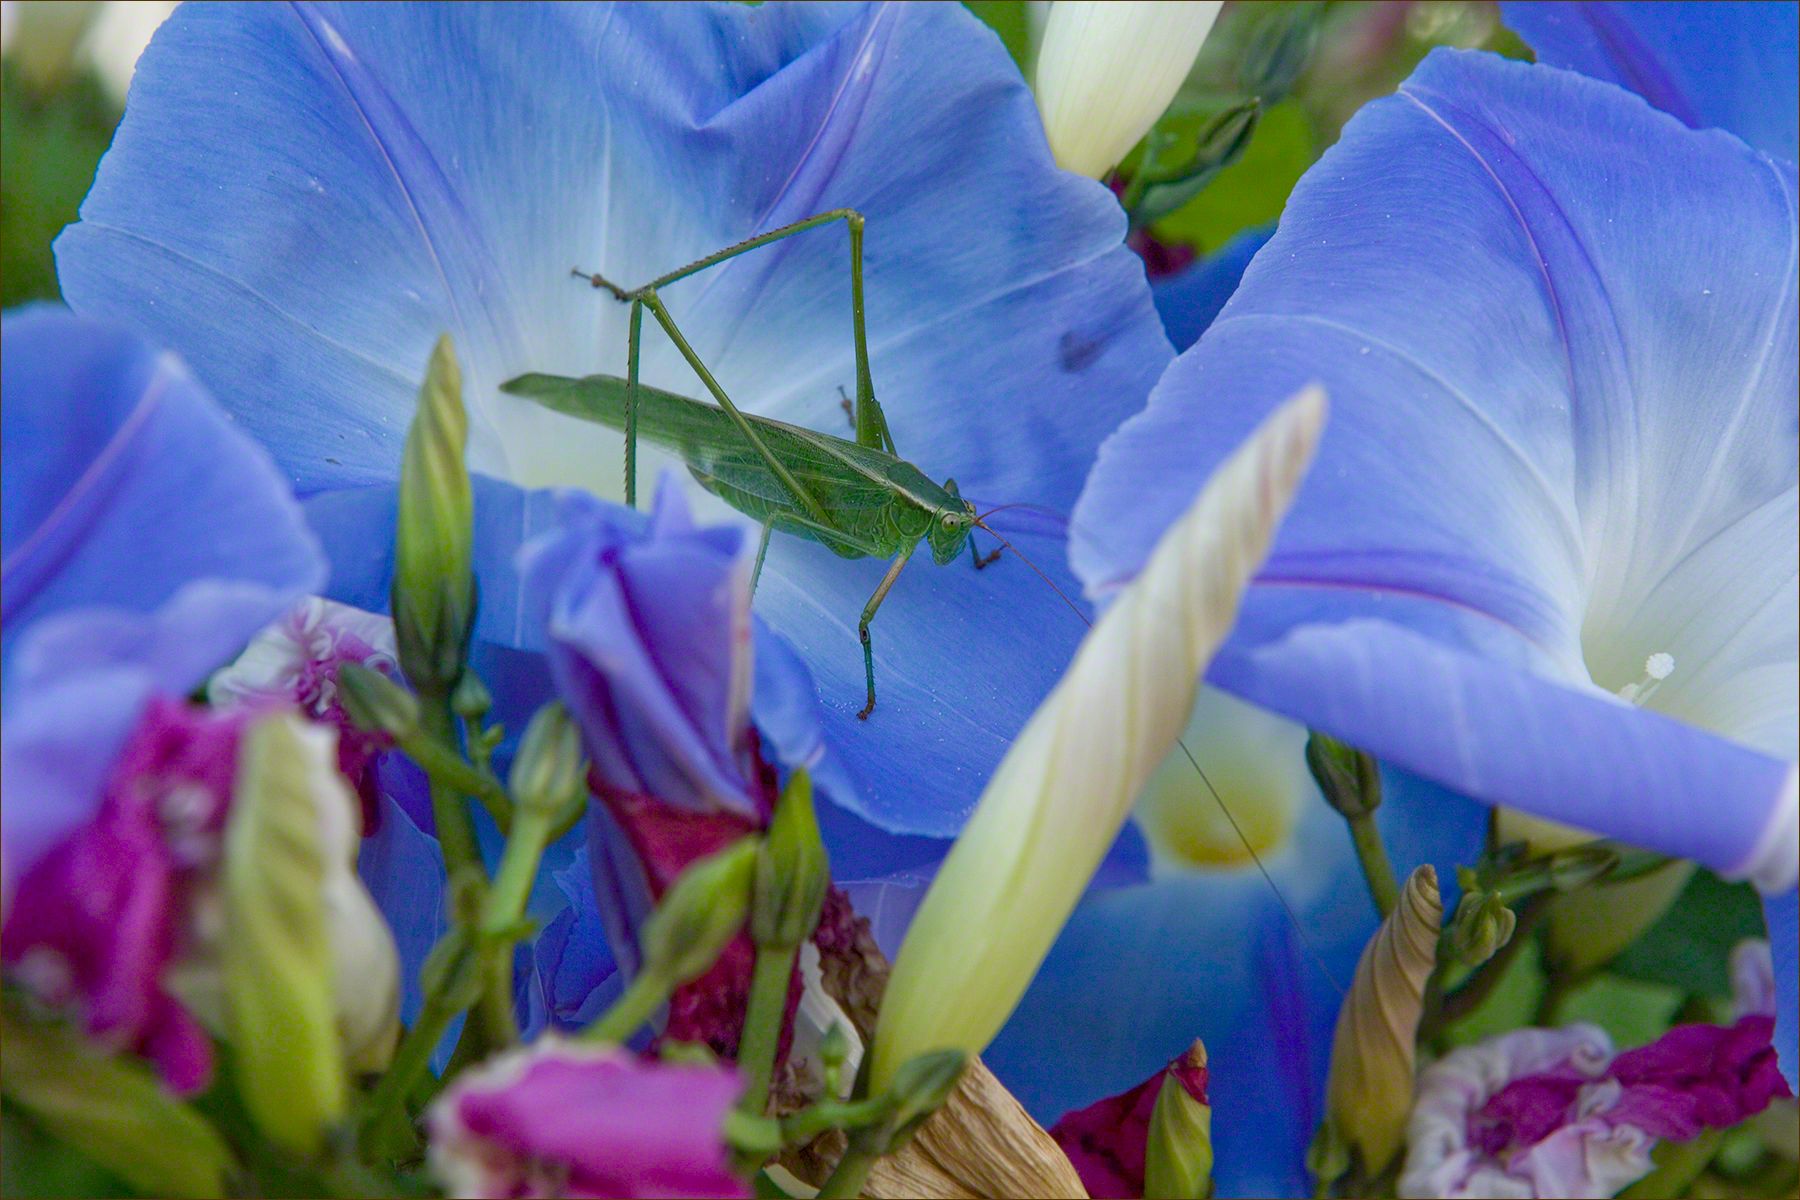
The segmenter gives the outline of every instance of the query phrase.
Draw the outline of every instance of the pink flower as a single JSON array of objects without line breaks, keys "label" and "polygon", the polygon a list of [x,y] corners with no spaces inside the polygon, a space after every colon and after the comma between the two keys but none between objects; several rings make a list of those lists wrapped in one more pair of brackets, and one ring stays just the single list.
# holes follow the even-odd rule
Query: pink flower
[{"label": "pink flower", "polygon": [[213,1057],[207,1036],[188,1009],[165,988],[164,975],[186,946],[205,937],[194,924],[206,906],[197,903],[218,857],[244,716],[214,714],[172,699],[154,698],[111,771],[97,816],[37,862],[21,881],[4,926],[4,963],[46,1005],[70,1009],[95,1039],[154,1061],[169,1086],[181,1093],[197,1091],[210,1079]]},{"label": "pink flower", "polygon": [[1651,1170],[1650,1149],[1658,1139],[1687,1141],[1707,1129],[1735,1126],[1789,1092],[1776,1064],[1770,1015],[1749,1015],[1730,1026],[1691,1025],[1674,1028],[1656,1042],[1615,1056],[1607,1034],[1594,1026],[1518,1030],[1451,1053],[1422,1074],[1408,1133],[1408,1157],[1398,1185],[1400,1196],[1467,1197],[1610,1197]]},{"label": "pink flower", "polygon": [[214,675],[208,686],[208,700],[221,709],[249,706],[261,709],[277,704],[294,706],[308,717],[337,731],[338,770],[355,786],[362,803],[364,835],[376,831],[380,809],[373,766],[388,745],[384,738],[362,730],[350,720],[337,693],[337,671],[345,663],[358,663],[397,677],[398,663],[391,619],[319,597],[310,597],[258,634],[232,664]]},{"label": "pink flower", "polygon": [[730,1172],[722,1125],[742,1089],[735,1070],[721,1066],[676,1065],[640,1059],[618,1047],[578,1044],[551,1035],[460,1076],[429,1111],[430,1165],[451,1195],[462,1197],[748,1197],[744,1183]]},{"label": "pink flower", "polygon": [[1173,1076],[1200,1104],[1207,1104],[1208,1071],[1185,1054],[1131,1089],[1065,1115],[1049,1131],[1076,1169],[1089,1195],[1099,1200],[1126,1200],[1144,1195],[1146,1149],[1151,1118],[1165,1079]]}]

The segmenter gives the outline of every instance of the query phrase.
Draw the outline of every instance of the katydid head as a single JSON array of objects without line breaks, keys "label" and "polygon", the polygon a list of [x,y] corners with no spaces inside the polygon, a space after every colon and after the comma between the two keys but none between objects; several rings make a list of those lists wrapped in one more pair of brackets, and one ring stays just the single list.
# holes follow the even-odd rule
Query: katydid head
[{"label": "katydid head", "polygon": [[954,479],[946,479],[943,489],[950,499],[932,514],[933,520],[925,535],[937,565],[947,565],[963,552],[968,542],[971,530],[977,522],[977,513],[974,505],[962,499]]}]

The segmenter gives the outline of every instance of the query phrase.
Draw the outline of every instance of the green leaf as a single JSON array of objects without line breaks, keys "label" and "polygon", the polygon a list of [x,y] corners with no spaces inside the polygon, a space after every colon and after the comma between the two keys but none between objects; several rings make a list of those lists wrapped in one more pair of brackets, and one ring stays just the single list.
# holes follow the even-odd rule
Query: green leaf
[{"label": "green leaf", "polygon": [[1561,1025],[1584,1020],[1597,1025],[1610,1035],[1616,1047],[1623,1049],[1643,1045],[1653,1041],[1669,1029],[1686,998],[1682,988],[1642,982],[1606,972],[1596,975],[1570,992],[1552,1013],[1553,1023]]},{"label": "green leaf", "polygon": [[0,306],[9,309],[27,300],[59,296],[50,244],[61,229],[76,219],[78,207],[92,180],[99,159],[106,149],[120,114],[91,73],[67,77],[55,89],[42,94],[27,85],[14,58],[9,58],[0,72]]},{"label": "green leaf", "polygon": [[1753,888],[1746,883],[1728,883],[1705,869],[1698,870],[1665,914],[1609,965],[1612,973],[1647,982],[1666,985],[1707,996],[1722,997],[1730,995],[1729,954],[1742,939],[1766,937],[1761,905]]},{"label": "green leaf", "polygon": [[231,814],[226,828],[223,879],[226,931],[221,954],[227,1005],[227,1024],[247,1109],[270,1139],[305,1154],[319,1148],[326,1126],[344,1113],[347,1085],[334,1013],[333,956],[326,928],[321,822],[313,793],[316,758],[297,719],[281,713],[259,722],[244,735]]},{"label": "green leaf", "polygon": [[[233,1166],[231,1153],[218,1132],[193,1109],[167,1091],[149,1067],[133,1059],[103,1055],[80,1035],[64,1026],[35,1023],[22,1018],[9,1007],[0,1018],[0,1087],[6,1099],[28,1113],[39,1131],[68,1145],[134,1189],[151,1196],[215,1196],[223,1194],[226,1174]],[[21,1150],[31,1145],[10,1123],[6,1146],[8,1195],[21,1164],[15,1160],[15,1142]],[[83,1174],[78,1170],[58,1176],[66,1184],[79,1184]],[[33,1172],[33,1177],[55,1186],[55,1178]]]}]

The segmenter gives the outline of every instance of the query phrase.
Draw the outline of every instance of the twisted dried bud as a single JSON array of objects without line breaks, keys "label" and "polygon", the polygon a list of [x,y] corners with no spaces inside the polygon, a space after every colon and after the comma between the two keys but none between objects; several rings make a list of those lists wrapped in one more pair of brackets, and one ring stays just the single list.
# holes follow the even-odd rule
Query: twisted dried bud
[{"label": "twisted dried bud", "polygon": [[1365,1178],[1381,1174],[1400,1150],[1414,1091],[1414,1049],[1426,983],[1434,967],[1443,911],[1435,871],[1425,864],[1409,875],[1396,907],[1365,948],[1336,1024],[1327,1090],[1325,1121],[1314,1147],[1315,1157],[1354,1153]]}]

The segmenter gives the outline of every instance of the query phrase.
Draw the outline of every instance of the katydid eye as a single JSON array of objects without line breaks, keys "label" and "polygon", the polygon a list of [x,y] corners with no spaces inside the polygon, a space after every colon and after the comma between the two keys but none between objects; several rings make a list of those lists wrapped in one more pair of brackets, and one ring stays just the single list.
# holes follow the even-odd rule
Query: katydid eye
[{"label": "katydid eye", "polygon": [[940,518],[942,526],[947,530],[953,530],[957,528],[958,524],[958,519],[956,515],[952,513],[944,513]]}]

